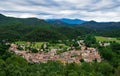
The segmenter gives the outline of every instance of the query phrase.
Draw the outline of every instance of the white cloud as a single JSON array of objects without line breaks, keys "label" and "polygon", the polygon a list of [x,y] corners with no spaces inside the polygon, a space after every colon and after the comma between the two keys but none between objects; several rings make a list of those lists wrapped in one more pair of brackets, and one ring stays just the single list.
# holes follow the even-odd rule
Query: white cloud
[{"label": "white cloud", "polygon": [[42,19],[51,18],[61,18],[65,17],[70,18],[76,18],[88,20],[105,21],[120,21],[120,0],[36,0],[5,0],[0,0],[0,13],[10,16],[18,17],[22,18],[31,17],[44,18]]}]

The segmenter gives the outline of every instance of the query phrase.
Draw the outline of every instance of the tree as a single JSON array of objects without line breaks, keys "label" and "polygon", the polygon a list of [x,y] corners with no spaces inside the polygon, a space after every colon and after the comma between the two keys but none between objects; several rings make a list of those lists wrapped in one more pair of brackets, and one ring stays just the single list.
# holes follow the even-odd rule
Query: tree
[{"label": "tree", "polygon": [[99,48],[100,53],[103,58],[109,61],[111,61],[112,60],[114,56],[114,51],[113,53],[111,49],[108,45],[108,47],[105,47]]},{"label": "tree", "polygon": [[85,62],[84,59],[80,59],[81,64],[82,63]]},{"label": "tree", "polygon": [[107,76],[111,76],[110,75],[112,72],[113,71],[113,67],[107,62],[101,62],[97,68],[97,71]]},{"label": "tree", "polygon": [[115,76],[119,76],[120,74],[120,65],[115,71]]},{"label": "tree", "polygon": [[94,35],[89,35],[91,34],[85,36],[84,41],[87,47],[88,46],[89,47],[93,45],[94,44],[96,44],[96,39]]},{"label": "tree", "polygon": [[118,43],[111,43],[111,48],[115,53],[120,54],[120,44]]},{"label": "tree", "polygon": [[70,71],[72,72],[68,73],[68,76],[79,76],[77,72],[75,71]]}]

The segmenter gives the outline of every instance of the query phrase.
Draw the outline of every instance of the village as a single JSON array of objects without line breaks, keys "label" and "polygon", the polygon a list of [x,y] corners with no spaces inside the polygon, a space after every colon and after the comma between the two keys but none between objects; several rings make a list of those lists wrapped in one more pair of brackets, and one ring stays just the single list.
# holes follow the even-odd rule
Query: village
[{"label": "village", "polygon": [[[19,46],[13,43],[10,45],[9,51],[12,52],[13,52],[18,55],[26,59],[28,62],[33,63],[41,63],[39,62],[46,63],[48,61],[59,61],[65,64],[66,63],[72,63],[74,62],[79,64],[80,63],[84,61],[85,62],[90,62],[94,61],[101,62],[101,57],[97,49],[95,48],[86,47],[86,46],[81,44],[81,42],[84,42],[82,41],[77,41],[80,47],[81,48],[77,50],[75,49],[70,49],[66,51],[59,53],[56,52],[60,50],[58,49],[50,49],[50,51],[46,52],[43,51],[43,50],[36,53],[33,53],[27,50],[28,51],[24,50],[21,50],[17,49],[18,47]],[[46,48],[46,45],[44,45],[44,48]]]}]

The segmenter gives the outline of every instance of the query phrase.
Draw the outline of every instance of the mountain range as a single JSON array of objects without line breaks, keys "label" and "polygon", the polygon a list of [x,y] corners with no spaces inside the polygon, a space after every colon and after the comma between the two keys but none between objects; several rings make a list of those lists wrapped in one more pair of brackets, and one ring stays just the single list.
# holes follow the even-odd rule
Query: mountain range
[{"label": "mountain range", "polygon": [[113,28],[111,29],[116,28],[120,28],[120,22],[100,22],[92,21],[88,21],[77,19],[70,19],[66,18],[58,19],[47,19],[43,20],[45,19],[31,18],[17,18],[4,16],[3,14],[0,14],[0,25],[5,24],[15,23],[13,22],[17,23],[15,22],[20,23],[25,23],[23,24],[38,26],[36,25],[40,26],[45,25],[49,25],[64,26],[81,26],[89,28],[102,29],[108,29],[109,27],[109,29]]},{"label": "mountain range", "polygon": [[119,37],[120,37],[120,22],[104,22],[88,21],[81,20],[75,19],[49,19],[43,20],[45,19],[31,18],[20,18],[8,17],[1,14],[0,15],[0,40],[7,39],[14,40],[18,39],[22,40],[35,41],[41,41],[52,40],[67,39],[71,39],[88,34],[93,34],[102,36]]},{"label": "mountain range", "polygon": [[77,19],[71,19],[63,18],[61,19],[46,19],[45,21],[52,24],[56,25],[60,25],[73,26],[81,26],[90,28],[101,29],[107,29],[120,28],[120,22],[98,22],[91,20],[92,21],[88,21]]},{"label": "mountain range", "polygon": [[83,20],[77,19],[73,19],[63,18],[61,19],[48,19],[44,20],[50,23],[59,24],[59,25],[61,24],[65,24],[66,26],[66,24],[70,25],[74,25],[81,24],[86,22],[88,22]]}]

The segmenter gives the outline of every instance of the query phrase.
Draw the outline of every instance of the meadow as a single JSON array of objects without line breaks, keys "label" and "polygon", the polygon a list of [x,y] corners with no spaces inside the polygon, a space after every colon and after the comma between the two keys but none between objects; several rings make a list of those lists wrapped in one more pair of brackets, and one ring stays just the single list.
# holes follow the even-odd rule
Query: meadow
[{"label": "meadow", "polygon": [[103,42],[106,41],[104,42],[114,41],[118,43],[120,43],[120,40],[116,39],[118,38],[106,37],[100,36],[96,36],[96,40],[99,41]]}]

